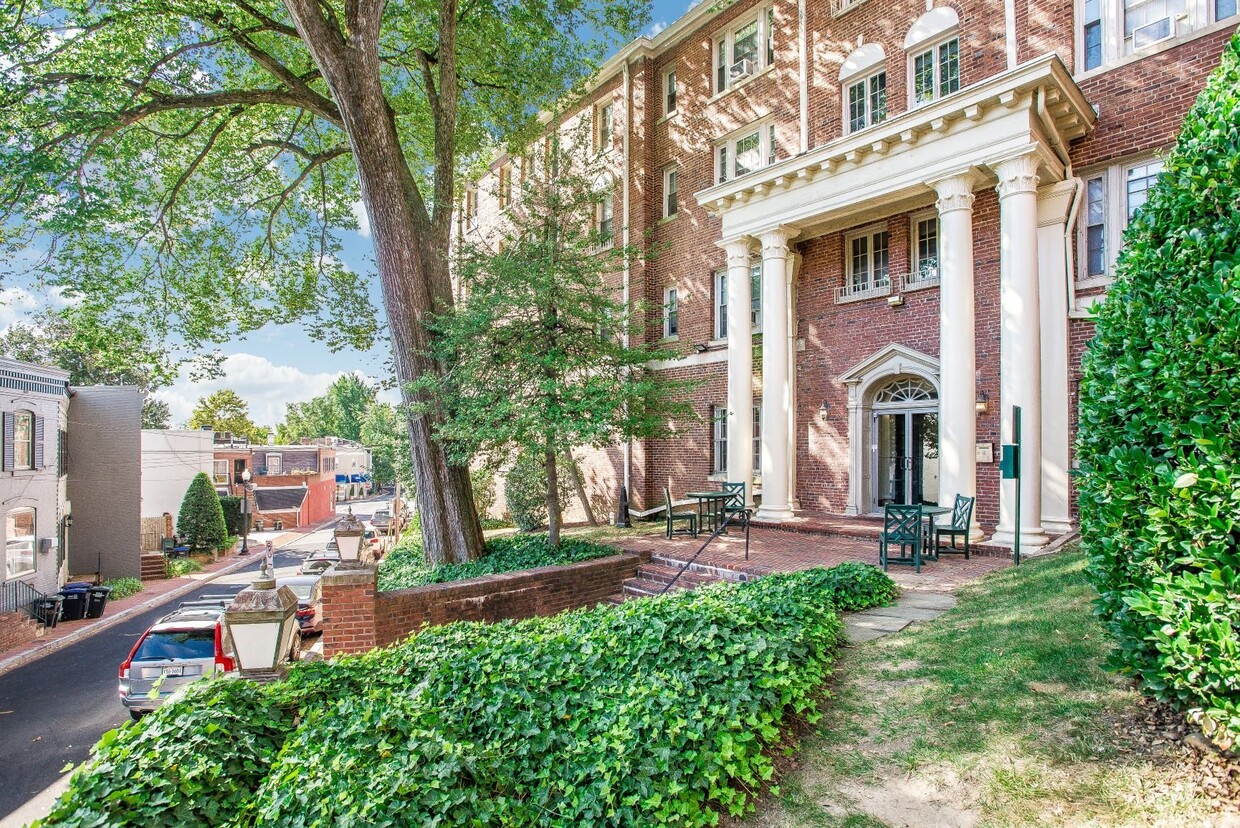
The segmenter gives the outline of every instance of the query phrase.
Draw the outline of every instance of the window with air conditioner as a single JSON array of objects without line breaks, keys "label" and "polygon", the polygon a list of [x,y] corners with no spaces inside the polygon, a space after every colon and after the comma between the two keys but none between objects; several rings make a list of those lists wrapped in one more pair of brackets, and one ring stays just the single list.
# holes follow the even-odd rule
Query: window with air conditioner
[{"label": "window with air conditioner", "polygon": [[1076,0],[1077,37],[1081,71],[1088,71],[1119,62],[1128,56],[1157,51],[1165,44],[1190,35],[1212,25],[1237,17],[1237,0]]},{"label": "window with air conditioner", "polygon": [[721,93],[774,64],[774,16],[773,7],[767,6],[744,18],[727,30],[717,35],[713,45],[715,70],[714,77],[715,93]]}]

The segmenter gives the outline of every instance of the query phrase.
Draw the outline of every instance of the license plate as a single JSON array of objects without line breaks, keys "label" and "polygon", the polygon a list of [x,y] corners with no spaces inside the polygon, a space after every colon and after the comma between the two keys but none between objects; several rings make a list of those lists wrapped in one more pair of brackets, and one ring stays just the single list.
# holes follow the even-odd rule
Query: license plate
[{"label": "license plate", "polygon": [[169,666],[164,669],[164,675],[168,677],[181,677],[184,673],[184,667],[179,665],[174,666]]}]

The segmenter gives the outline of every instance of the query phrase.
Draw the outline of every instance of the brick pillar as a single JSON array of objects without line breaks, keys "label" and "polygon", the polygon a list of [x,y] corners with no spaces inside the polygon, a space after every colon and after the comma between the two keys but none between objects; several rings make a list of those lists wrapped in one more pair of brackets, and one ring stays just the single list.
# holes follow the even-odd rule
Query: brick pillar
[{"label": "brick pillar", "polygon": [[363,652],[376,647],[376,628],[377,569],[373,566],[354,562],[340,562],[325,572],[320,582],[321,596],[321,620],[323,651],[325,658],[339,653]]}]

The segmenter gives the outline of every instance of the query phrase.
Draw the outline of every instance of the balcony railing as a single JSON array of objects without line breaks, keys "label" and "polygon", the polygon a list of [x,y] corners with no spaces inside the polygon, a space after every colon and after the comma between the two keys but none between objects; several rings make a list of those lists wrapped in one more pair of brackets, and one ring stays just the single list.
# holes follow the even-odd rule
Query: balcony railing
[{"label": "balcony railing", "polygon": [[887,296],[890,292],[890,278],[885,278],[879,282],[860,282],[844,285],[835,289],[834,300],[836,304],[840,304],[868,299],[881,296]]}]

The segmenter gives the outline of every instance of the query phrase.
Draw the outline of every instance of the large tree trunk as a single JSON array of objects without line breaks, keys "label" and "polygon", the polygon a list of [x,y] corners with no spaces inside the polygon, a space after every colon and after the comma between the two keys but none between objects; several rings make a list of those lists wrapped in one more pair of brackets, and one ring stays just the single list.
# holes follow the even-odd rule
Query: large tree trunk
[{"label": "large tree trunk", "polygon": [[547,483],[546,496],[546,505],[548,513],[549,535],[549,543],[553,546],[557,545],[560,539],[561,519],[561,505],[559,499],[557,465],[554,449],[549,444],[544,453]]},{"label": "large tree trunk", "polygon": [[[286,5],[339,107],[358,171],[363,200],[367,209],[390,332],[395,366],[405,402],[413,402],[406,384],[439,368],[429,358],[424,316],[451,307],[451,294],[447,271],[448,220],[444,215],[432,223],[402,151],[393,116],[382,87],[377,53],[381,3],[361,3],[349,21],[348,40],[324,16],[316,0],[286,0]],[[440,445],[433,438],[434,421],[428,414],[408,414],[407,419],[416,492],[425,552],[432,561],[463,562],[480,556],[484,537],[474,506],[467,468],[449,466]]]}]

